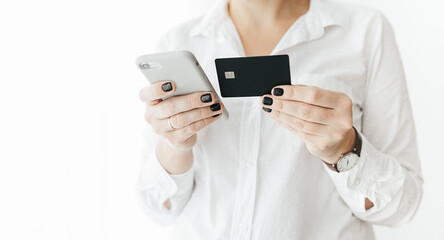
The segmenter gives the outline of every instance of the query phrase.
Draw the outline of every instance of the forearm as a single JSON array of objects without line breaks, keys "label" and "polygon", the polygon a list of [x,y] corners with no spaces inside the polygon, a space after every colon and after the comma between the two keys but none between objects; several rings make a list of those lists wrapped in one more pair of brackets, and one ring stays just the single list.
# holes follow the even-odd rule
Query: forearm
[{"label": "forearm", "polygon": [[357,165],[352,170],[341,173],[337,173],[332,171],[326,167],[340,195],[349,206],[355,216],[365,221],[388,226],[402,225],[410,220],[418,207],[422,193],[422,179],[418,169],[412,169],[399,164],[403,162],[409,161],[408,157],[417,158],[415,152],[409,152],[406,149],[407,156],[395,158],[378,150],[362,135],[363,139],[363,146],[360,159]]},{"label": "forearm", "polygon": [[[193,154],[191,149],[183,150],[179,150],[175,149],[170,146],[165,142],[163,140],[159,139],[156,145],[156,153],[159,161],[162,167],[170,174],[179,174],[187,172],[191,168],[193,161]],[[171,209],[171,203],[169,199],[163,203],[166,208]]]},{"label": "forearm", "polygon": [[[166,148],[162,149],[162,145],[161,141],[152,131],[151,127],[147,126],[144,133],[146,142],[142,154],[141,171],[138,184],[139,198],[146,213],[157,222],[164,224],[171,224],[182,210],[192,193],[194,188],[194,173],[192,167],[187,167],[183,169],[184,173],[175,173],[175,168],[167,170],[162,164],[156,153],[158,149],[161,152],[169,150]],[[181,160],[184,155],[178,155],[177,159]],[[167,158],[162,158],[162,160],[170,160]],[[173,153],[170,157],[174,157]],[[165,165],[169,165],[168,161]]]},{"label": "forearm", "polygon": [[[350,129],[347,134],[347,136],[343,142],[338,149],[338,151],[329,158],[322,159],[325,161],[337,164],[342,155],[353,150],[354,144],[355,146],[356,133],[354,129]],[[367,198],[366,197],[364,203],[365,209],[366,210],[368,210],[374,206],[374,203]]]},{"label": "forearm", "polygon": [[161,139],[159,139],[156,145],[156,154],[159,161],[163,168],[170,174],[181,174],[187,172],[191,167],[193,163],[193,156],[192,149],[181,150],[171,147],[168,143]]},{"label": "forearm", "polygon": [[394,194],[383,196],[386,197],[390,196],[390,200],[384,199],[376,194],[371,197],[375,199],[375,206],[381,206],[376,209],[369,209],[368,211],[355,213],[355,216],[363,220],[377,224],[388,226],[401,226],[410,221],[416,213],[421,201],[422,195],[422,179],[406,171],[405,176],[403,180],[403,184],[396,189]]}]

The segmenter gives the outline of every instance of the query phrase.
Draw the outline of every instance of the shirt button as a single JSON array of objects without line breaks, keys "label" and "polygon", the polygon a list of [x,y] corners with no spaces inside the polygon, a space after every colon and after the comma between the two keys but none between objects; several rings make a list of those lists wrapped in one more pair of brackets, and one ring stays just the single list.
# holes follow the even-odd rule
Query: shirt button
[{"label": "shirt button", "polygon": [[247,162],[246,165],[247,168],[252,168],[253,166],[254,165],[250,162]]}]

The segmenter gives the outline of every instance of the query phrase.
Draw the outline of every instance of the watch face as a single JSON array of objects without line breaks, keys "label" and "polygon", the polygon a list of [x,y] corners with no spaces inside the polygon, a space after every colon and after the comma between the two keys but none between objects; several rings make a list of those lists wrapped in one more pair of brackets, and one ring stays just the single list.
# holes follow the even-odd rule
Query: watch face
[{"label": "watch face", "polygon": [[359,157],[356,153],[352,152],[350,152],[346,154],[338,161],[337,166],[339,172],[347,171],[354,167],[357,163],[359,159]]}]

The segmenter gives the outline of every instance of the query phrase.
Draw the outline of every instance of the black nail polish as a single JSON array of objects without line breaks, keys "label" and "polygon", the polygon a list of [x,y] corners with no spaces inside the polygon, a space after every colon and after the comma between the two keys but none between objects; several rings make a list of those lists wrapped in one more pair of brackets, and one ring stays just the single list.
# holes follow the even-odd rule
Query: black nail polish
[{"label": "black nail polish", "polygon": [[212,99],[211,94],[207,93],[208,94],[205,94],[201,96],[201,100],[203,103],[207,103],[212,101]]},{"label": "black nail polish", "polygon": [[278,96],[282,96],[284,92],[285,91],[281,88],[274,88],[273,93],[273,95]]},{"label": "black nail polish", "polygon": [[272,109],[264,107],[263,106],[263,110],[267,112],[271,112],[272,110]]},{"label": "black nail polish", "polygon": [[221,114],[215,114],[217,115],[213,115],[212,117],[217,117]]},{"label": "black nail polish", "polygon": [[268,105],[269,106],[273,104],[273,99],[268,97],[264,97],[263,102],[264,105]]},{"label": "black nail polish", "polygon": [[172,90],[173,88],[171,83],[169,82],[167,83],[166,83],[162,85],[162,89],[164,92],[168,92]]},{"label": "black nail polish", "polygon": [[220,103],[216,103],[212,105],[211,104],[210,109],[213,111],[217,111],[221,109],[221,107]]}]

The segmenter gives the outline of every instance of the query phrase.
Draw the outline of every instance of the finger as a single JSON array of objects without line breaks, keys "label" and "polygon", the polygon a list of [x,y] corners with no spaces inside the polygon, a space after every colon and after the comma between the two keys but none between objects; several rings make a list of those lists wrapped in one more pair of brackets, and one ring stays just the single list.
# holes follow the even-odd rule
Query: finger
[{"label": "finger", "polygon": [[218,102],[216,102],[210,106],[199,108],[194,109],[174,115],[169,118],[170,120],[170,124],[175,128],[182,128],[190,124],[203,119],[214,116],[223,112],[223,105]]},{"label": "finger", "polygon": [[152,84],[141,89],[139,93],[139,97],[142,101],[147,103],[150,104],[156,104],[160,102],[159,100],[172,94],[176,91],[176,86],[174,82],[172,81],[161,81]]},{"label": "finger", "polygon": [[263,110],[268,114],[274,119],[284,123],[290,125],[294,130],[318,136],[322,136],[326,135],[328,128],[326,125],[311,122],[303,120],[289,114],[275,110],[273,110],[270,112]]},{"label": "finger", "polygon": [[338,92],[331,91],[320,88],[315,86],[293,85],[282,85],[280,86],[276,86],[272,91],[274,97],[280,99],[284,99],[302,102],[308,103],[310,104],[328,108],[333,108],[337,107],[345,94]]},{"label": "finger", "polygon": [[302,132],[297,130],[292,126],[278,119],[274,119],[278,124],[295,134],[300,138],[306,143],[315,143],[322,142],[323,140],[323,138],[319,136],[314,135],[309,133]]},{"label": "finger", "polygon": [[304,133],[297,130],[292,126],[291,125],[284,122],[279,119],[273,119],[279,124],[288,130],[292,132],[298,136],[299,136],[305,141],[312,140],[316,138],[320,138],[318,136],[307,133]]},{"label": "finger", "polygon": [[178,129],[171,132],[169,133],[175,135],[175,137],[185,140],[189,138],[195,134],[199,131],[211,124],[221,117],[221,113],[218,116],[205,118],[198,121],[192,123],[183,128]]},{"label": "finger", "polygon": [[[216,117],[223,112],[223,104],[217,102],[213,104],[213,105],[201,108],[192,109],[192,110],[180,113],[164,119],[154,121],[153,124],[156,128],[159,128],[161,132],[169,132],[175,130],[173,129],[178,129],[183,128],[190,124],[209,117]],[[169,119],[171,126],[168,123],[168,119]]]},{"label": "finger", "polygon": [[311,134],[303,132],[296,130],[294,130],[295,134],[300,138],[306,143],[314,143],[323,141],[323,138],[316,135]]},{"label": "finger", "polygon": [[301,102],[294,101],[281,99],[276,98],[270,95],[264,95],[262,98],[262,102],[263,106],[271,109],[286,113],[301,119],[311,122],[322,124],[326,124],[331,123],[332,119],[333,119],[336,112],[332,109],[322,107]]},{"label": "finger", "polygon": [[296,130],[291,126],[290,125],[285,123],[278,119],[274,119],[278,124],[290,131],[294,133],[295,134],[296,134]]},{"label": "finger", "polygon": [[162,119],[178,114],[179,113],[188,111],[192,109],[204,107],[214,104],[216,98],[213,92],[196,92],[186,95],[172,97],[157,104],[152,106],[152,110],[155,114],[155,118]]},{"label": "finger", "polygon": [[310,143],[322,141],[321,137],[307,133],[302,132],[295,129],[287,123],[281,122],[278,121],[279,124],[285,128],[289,130],[293,133],[297,135],[303,141],[306,143]]}]

